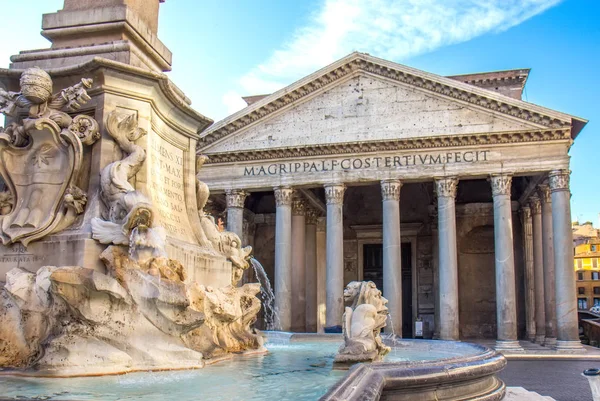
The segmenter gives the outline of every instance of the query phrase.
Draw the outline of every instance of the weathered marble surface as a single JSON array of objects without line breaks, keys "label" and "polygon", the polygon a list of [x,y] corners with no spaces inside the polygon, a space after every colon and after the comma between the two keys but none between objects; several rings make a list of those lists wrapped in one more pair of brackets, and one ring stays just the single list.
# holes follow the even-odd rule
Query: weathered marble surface
[{"label": "weathered marble surface", "polygon": [[109,273],[105,274],[82,267],[44,267],[35,274],[21,269],[12,269],[7,276],[7,283],[0,293],[0,367],[23,370],[29,374],[62,376],[117,373],[139,370],[195,368],[203,367],[205,359],[233,352],[262,349],[262,338],[250,328],[260,307],[260,301],[254,296],[260,291],[259,284],[247,284],[240,288],[232,286],[221,289],[214,289],[194,283],[186,284],[184,270],[179,262],[162,257],[153,257],[137,262],[131,259],[124,247],[110,246],[102,255]]}]

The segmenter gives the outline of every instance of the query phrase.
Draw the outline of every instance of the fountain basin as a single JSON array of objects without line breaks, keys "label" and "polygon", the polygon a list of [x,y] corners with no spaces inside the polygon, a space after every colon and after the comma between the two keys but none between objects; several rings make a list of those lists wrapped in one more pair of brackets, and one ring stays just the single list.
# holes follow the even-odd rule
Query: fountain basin
[{"label": "fountain basin", "polygon": [[[367,400],[390,399],[433,400],[431,394],[436,394],[438,399],[499,400],[504,394],[504,384],[493,376],[507,364],[502,356],[485,347],[457,342],[418,340],[395,340],[391,351],[381,363],[357,365],[349,371],[332,370],[334,357],[343,340],[341,335],[332,334],[328,335],[277,333],[267,333],[267,354],[247,356],[238,355],[198,370],[130,373],[118,376],[86,377],[62,379],[56,378],[31,378],[0,376],[0,386],[3,390],[3,397],[9,399],[88,400],[136,400],[153,401],[163,400],[168,393],[169,398],[185,401],[201,399],[245,401],[282,400],[299,401],[330,400]],[[395,398],[399,393],[406,398]]]},{"label": "fountain basin", "polygon": [[487,347],[466,343],[447,341],[415,340],[401,340],[394,343],[393,351],[401,353],[403,348],[408,348],[413,352],[431,353],[447,357],[437,360],[420,360],[401,362],[379,362],[368,364],[359,364],[352,367],[346,376],[332,387],[320,401],[367,401],[371,400],[400,401],[415,401],[470,400],[486,401],[501,400],[505,393],[505,384],[495,376],[506,366],[506,360],[502,355]]}]

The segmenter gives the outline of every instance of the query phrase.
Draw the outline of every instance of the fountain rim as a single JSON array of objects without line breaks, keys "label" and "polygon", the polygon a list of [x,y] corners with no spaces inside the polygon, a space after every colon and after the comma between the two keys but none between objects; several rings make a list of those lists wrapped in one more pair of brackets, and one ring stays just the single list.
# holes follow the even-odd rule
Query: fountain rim
[{"label": "fountain rim", "polygon": [[444,358],[436,360],[414,361],[361,363],[351,367],[346,375],[333,385],[319,401],[327,401],[343,400],[348,401],[378,400],[384,391],[405,390],[412,390],[417,391],[421,388],[425,391],[429,391],[433,388],[457,384],[466,387],[471,383],[483,380],[490,380],[490,386],[485,394],[478,394],[476,401],[499,400],[505,395],[505,384],[494,375],[503,370],[507,363],[506,357],[492,349],[478,344],[441,340],[420,340],[412,339],[403,341],[436,343],[440,345],[445,344],[463,344],[467,347],[478,349],[482,352],[474,355]]}]

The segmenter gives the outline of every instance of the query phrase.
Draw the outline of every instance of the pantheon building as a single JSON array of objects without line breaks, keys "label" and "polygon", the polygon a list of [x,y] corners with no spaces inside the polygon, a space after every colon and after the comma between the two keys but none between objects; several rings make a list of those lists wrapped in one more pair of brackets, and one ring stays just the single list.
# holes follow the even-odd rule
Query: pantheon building
[{"label": "pantheon building", "polygon": [[495,339],[497,348],[519,351],[519,340],[530,340],[565,351],[579,347],[572,241],[569,178],[569,147],[588,121],[521,100],[529,70],[515,70],[444,77],[355,52],[273,94],[245,98],[248,106],[202,132],[197,152],[208,157],[198,176],[211,187],[211,208],[252,247],[273,285],[281,330],[301,332],[339,332],[344,310],[343,289],[351,280],[372,280],[389,300],[389,330],[404,337],[414,337],[416,320],[423,321],[423,337],[446,339]]}]

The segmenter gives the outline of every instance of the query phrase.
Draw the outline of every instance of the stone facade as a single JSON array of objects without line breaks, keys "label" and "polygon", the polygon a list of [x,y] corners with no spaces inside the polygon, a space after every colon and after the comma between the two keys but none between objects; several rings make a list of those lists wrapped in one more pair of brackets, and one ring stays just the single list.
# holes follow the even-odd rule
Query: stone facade
[{"label": "stone facade", "polygon": [[[254,250],[277,285],[277,267],[272,254],[291,252],[298,243],[292,235],[289,246],[273,240],[280,221],[272,196],[282,187],[302,192],[326,220],[326,277],[320,275],[316,287],[325,286],[326,320],[316,325],[320,329],[335,329],[342,288],[351,281],[373,279],[383,289],[393,321],[386,326],[399,335],[414,336],[414,320],[423,320],[423,336],[448,339],[496,338],[500,347],[516,349],[516,339],[535,336],[536,316],[544,327],[553,323],[533,311],[540,300],[534,300],[532,287],[540,278],[534,275],[536,240],[542,241],[542,233],[521,222],[520,207],[529,208],[530,199],[546,188],[562,201],[559,183],[564,175],[550,171],[569,168],[568,148],[587,121],[520,101],[528,70],[441,77],[356,52],[274,94],[251,98],[246,109],[211,126],[201,135],[197,151],[210,159],[199,175],[216,193],[237,189],[249,192],[251,212],[272,216],[267,224],[256,225],[262,241]],[[547,282],[556,288],[556,300],[542,298],[541,303],[558,302],[560,290],[572,284],[564,273],[562,282]],[[571,332],[563,330],[563,347],[572,345]],[[527,256],[522,245],[531,239],[533,243]],[[550,201],[552,217],[563,218]],[[543,270],[550,266],[541,254],[539,264]]]}]

